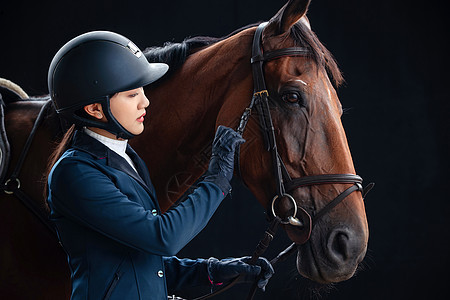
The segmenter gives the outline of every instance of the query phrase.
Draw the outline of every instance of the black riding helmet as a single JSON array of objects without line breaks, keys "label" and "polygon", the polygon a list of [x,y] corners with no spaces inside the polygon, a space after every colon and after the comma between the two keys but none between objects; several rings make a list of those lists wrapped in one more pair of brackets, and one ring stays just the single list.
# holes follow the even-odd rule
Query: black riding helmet
[{"label": "black riding helmet", "polygon": [[[56,54],[51,62],[48,74],[48,88],[57,112],[69,121],[79,126],[91,126],[104,129],[114,134],[118,137],[128,139],[135,136],[128,131],[115,119],[110,110],[110,95],[148,85],[163,76],[168,71],[168,65],[161,63],[148,63],[144,55],[135,44],[123,36],[112,32],[104,31],[93,31],[76,37],[64,45]],[[78,112],[85,106],[94,103],[101,103],[108,122],[105,123],[88,118]]]}]

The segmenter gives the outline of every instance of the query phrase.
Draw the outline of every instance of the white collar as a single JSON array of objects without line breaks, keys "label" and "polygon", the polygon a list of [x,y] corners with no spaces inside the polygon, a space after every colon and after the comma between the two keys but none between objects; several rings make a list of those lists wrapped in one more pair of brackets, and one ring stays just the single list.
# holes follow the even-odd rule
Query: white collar
[{"label": "white collar", "polygon": [[127,144],[128,140],[124,140],[112,139],[99,134],[85,127],[83,129],[86,134],[94,138],[115,152],[121,156],[124,157],[129,156],[126,153]]}]

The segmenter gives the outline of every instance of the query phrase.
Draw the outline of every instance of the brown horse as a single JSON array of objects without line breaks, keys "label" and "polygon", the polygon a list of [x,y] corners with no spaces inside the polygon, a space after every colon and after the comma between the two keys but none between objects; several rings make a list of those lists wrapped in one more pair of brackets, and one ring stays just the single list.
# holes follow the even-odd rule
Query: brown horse
[{"label": "brown horse", "polygon": [[[219,39],[198,38],[160,48],[147,50],[146,56],[153,61],[165,61],[172,66],[171,74],[157,85],[146,87],[146,93],[151,103],[144,133],[129,142],[147,163],[157,192],[161,208],[166,211],[206,169],[211,144],[216,127],[221,124],[237,128],[240,117],[252,98],[253,78],[250,62],[252,43],[256,28],[250,25],[225,38]],[[269,106],[279,154],[289,175],[296,178],[326,174],[356,174],[341,120],[342,108],[327,72],[331,74],[337,86],[343,79],[333,58],[311,30],[305,16],[310,0],[290,0],[269,22],[262,34],[262,48],[265,52],[296,47],[308,49],[308,55],[283,55],[266,62],[264,68],[269,99]],[[0,278],[0,295],[16,299],[58,299],[69,298],[70,280],[64,253],[50,232],[12,195],[2,195],[0,216],[3,223],[1,227]],[[340,204],[330,210],[314,225],[309,241],[297,246],[297,268],[301,275],[321,283],[338,282],[350,278],[365,255],[368,239],[368,227],[361,192],[352,192]],[[270,209],[271,201],[277,190],[271,155],[266,151],[258,119],[258,114],[251,115],[243,137],[248,141],[241,147],[239,168],[242,180],[265,208]],[[21,189],[44,208],[42,193],[44,185],[42,179],[48,158],[60,133],[59,120],[51,109],[36,135],[20,174]],[[19,155],[43,101],[17,101],[6,108],[5,125],[10,138],[12,154],[9,173],[17,163]],[[318,185],[310,185],[295,189],[292,193],[297,205],[313,216],[352,184],[348,183],[322,183]],[[296,241],[302,230],[286,224],[285,229],[292,240]]]}]

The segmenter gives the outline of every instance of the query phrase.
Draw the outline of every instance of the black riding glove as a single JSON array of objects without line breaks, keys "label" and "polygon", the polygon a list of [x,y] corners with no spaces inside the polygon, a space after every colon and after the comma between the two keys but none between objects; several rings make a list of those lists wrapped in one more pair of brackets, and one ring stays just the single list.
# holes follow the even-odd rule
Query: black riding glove
[{"label": "black riding glove", "polygon": [[213,258],[209,258],[207,261],[207,268],[209,277],[213,284],[218,284],[230,281],[240,275],[243,275],[239,281],[240,282],[254,282],[261,272],[260,280],[257,283],[258,288],[260,288],[264,291],[269,280],[274,273],[274,269],[268,260],[264,258],[259,258],[253,266],[248,264],[252,257],[243,257],[241,258],[232,258],[220,260]]},{"label": "black riding glove", "polygon": [[233,175],[235,150],[237,146],[245,142],[241,135],[236,132],[230,128],[223,126],[219,126],[216,132],[212,147],[212,154],[209,165],[207,173],[211,175],[219,174],[225,178],[229,181],[231,181]]}]

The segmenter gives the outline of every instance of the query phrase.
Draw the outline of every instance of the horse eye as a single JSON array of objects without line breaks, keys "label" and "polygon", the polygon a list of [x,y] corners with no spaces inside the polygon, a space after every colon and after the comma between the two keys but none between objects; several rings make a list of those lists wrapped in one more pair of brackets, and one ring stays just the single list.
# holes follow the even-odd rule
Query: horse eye
[{"label": "horse eye", "polygon": [[282,100],[286,102],[293,103],[298,103],[300,99],[300,98],[299,94],[291,92],[287,93],[286,93],[281,96]]}]

